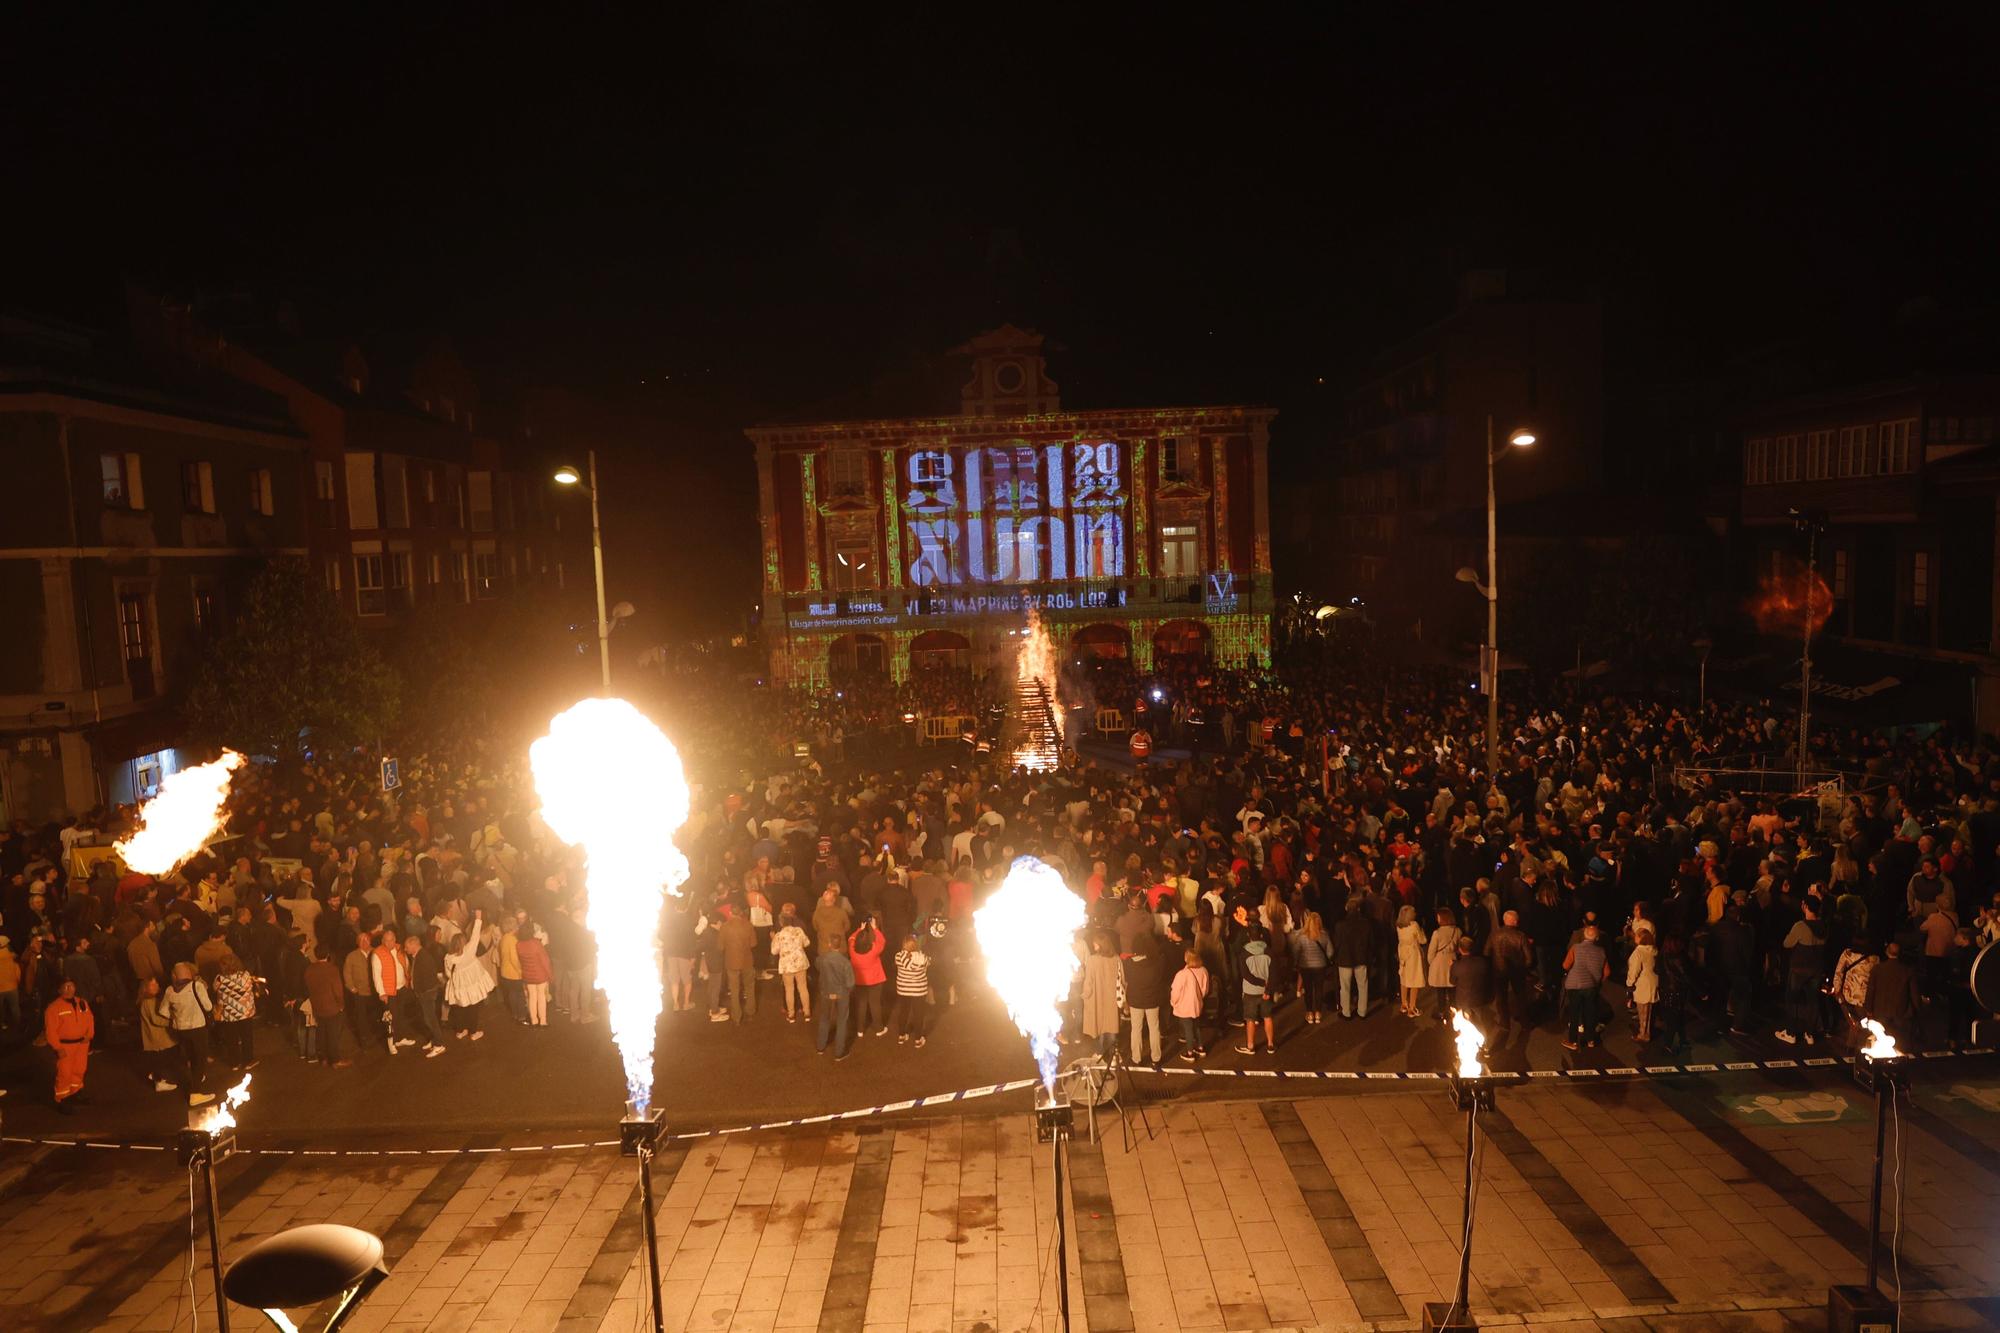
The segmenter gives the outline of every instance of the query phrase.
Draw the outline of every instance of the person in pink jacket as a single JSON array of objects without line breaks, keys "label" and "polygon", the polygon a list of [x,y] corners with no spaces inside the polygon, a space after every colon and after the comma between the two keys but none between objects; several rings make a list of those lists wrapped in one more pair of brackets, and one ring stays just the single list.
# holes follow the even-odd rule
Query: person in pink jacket
[{"label": "person in pink jacket", "polygon": [[1210,986],[1210,974],[1205,967],[1197,950],[1187,949],[1184,956],[1184,967],[1175,974],[1170,989],[1170,1010],[1181,1026],[1186,1049],[1179,1056],[1183,1062],[1192,1063],[1206,1054],[1199,1037],[1199,1025]]},{"label": "person in pink jacket", "polygon": [[883,963],[884,937],[879,922],[870,913],[849,937],[849,955],[855,975],[854,1032],[857,1037],[873,1028],[876,1036],[887,1035],[888,1029],[882,1003],[886,974]]}]

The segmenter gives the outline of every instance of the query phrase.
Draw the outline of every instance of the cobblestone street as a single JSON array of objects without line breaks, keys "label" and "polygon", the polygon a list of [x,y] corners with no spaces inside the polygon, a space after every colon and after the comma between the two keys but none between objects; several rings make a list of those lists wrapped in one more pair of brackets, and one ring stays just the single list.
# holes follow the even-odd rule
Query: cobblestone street
[{"label": "cobblestone street", "polygon": [[[1481,1323],[1545,1327],[1766,1328],[1817,1326],[1827,1285],[1862,1278],[1873,1103],[1837,1078],[1756,1076],[1503,1089],[1497,1113],[1482,1118],[1472,1304]],[[1080,1122],[1067,1159],[1072,1325],[1097,1331],[1411,1327],[1423,1301],[1449,1297],[1456,1274],[1464,1122],[1436,1087],[1303,1098],[1179,1103],[1103,1113],[1094,1145]],[[1050,1156],[1019,1111],[687,1140],[664,1150],[656,1164],[666,1323],[671,1329],[1017,1330],[1058,1328]],[[239,1153],[220,1168],[226,1256],[286,1226],[325,1219],[365,1227],[385,1237],[394,1273],[352,1324],[358,1330],[636,1329],[645,1326],[643,1257],[634,1165],[605,1147],[517,1153],[490,1138],[441,1155],[322,1157]],[[204,1237],[190,1279],[187,1180],[167,1153],[10,1147],[0,1185],[17,1204],[0,1224],[0,1324],[17,1329],[191,1329],[191,1298],[214,1324]],[[1900,1273],[1908,1288],[1907,1327],[1983,1327],[2000,1291],[2000,1238],[1991,1194],[2000,1183],[2000,1098],[1980,1081],[1921,1085],[1898,1127],[1906,1156]]]}]

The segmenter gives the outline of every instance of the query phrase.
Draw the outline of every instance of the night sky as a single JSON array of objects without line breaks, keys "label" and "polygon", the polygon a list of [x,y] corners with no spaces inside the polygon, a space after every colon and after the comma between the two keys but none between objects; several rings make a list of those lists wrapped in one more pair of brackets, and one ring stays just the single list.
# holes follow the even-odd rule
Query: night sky
[{"label": "night sky", "polygon": [[[266,16],[199,19],[195,7],[39,28],[15,14],[0,95],[7,130],[9,305],[62,309],[81,289],[130,276],[176,289],[247,287],[293,300],[313,333],[446,335],[482,373],[491,400],[543,405],[544,433],[597,442],[608,473],[611,584],[661,628],[724,623],[755,597],[754,482],[742,425],[853,392],[1008,318],[1050,336],[1052,368],[1071,406],[1253,399],[1278,405],[1277,478],[1317,446],[1316,412],[1363,356],[1446,311],[1459,273],[1474,266],[1539,272],[1546,289],[1603,298],[1613,385],[1705,375],[1773,346],[1807,342],[1862,366],[1899,370],[1934,353],[1938,336],[1981,326],[1999,288],[1990,21],[1969,7],[1916,23],[1905,10],[1579,9],[1476,26],[1446,7],[1255,12],[1219,27],[1176,21],[1173,10],[1001,7],[859,19],[833,7],[757,4],[609,26],[541,6],[511,20],[461,8],[442,18],[285,6]],[[704,547],[704,573],[674,559],[689,542]]]}]

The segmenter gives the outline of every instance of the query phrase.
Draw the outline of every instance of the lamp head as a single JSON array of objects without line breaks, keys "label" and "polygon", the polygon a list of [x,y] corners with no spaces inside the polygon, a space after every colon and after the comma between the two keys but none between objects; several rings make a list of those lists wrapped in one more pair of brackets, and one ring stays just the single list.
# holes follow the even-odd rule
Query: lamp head
[{"label": "lamp head", "polygon": [[1477,584],[1480,580],[1477,572],[1469,566],[1463,566],[1458,569],[1455,576],[1458,581],[1471,584]]},{"label": "lamp head", "polygon": [[581,475],[576,468],[570,465],[562,465],[556,469],[553,475],[553,480],[559,484],[566,485],[577,485],[581,480]]},{"label": "lamp head", "polygon": [[1508,444],[1514,447],[1526,447],[1535,444],[1537,440],[1537,436],[1532,430],[1525,427],[1518,427],[1509,433]]}]

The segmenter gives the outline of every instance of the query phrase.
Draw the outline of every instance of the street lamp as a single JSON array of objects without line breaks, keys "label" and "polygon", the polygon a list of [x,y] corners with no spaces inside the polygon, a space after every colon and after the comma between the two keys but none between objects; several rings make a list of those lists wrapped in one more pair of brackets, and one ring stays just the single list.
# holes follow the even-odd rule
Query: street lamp
[{"label": "street lamp", "polygon": [[[1497,636],[1497,510],[1495,492],[1494,466],[1506,449],[1496,450],[1494,419],[1489,413],[1486,418],[1486,533],[1487,575],[1484,585],[1480,583],[1476,572],[1469,567],[1461,568],[1456,575],[1459,580],[1473,584],[1487,601],[1487,633],[1482,655],[1482,685],[1487,697],[1486,747],[1489,776],[1497,780],[1499,762],[1498,711],[1499,655]],[[1530,428],[1516,427],[1507,437],[1506,448],[1524,448],[1536,443],[1537,437]]]},{"label": "street lamp", "polygon": [[1707,663],[1713,647],[1713,641],[1706,636],[1694,640],[1692,645],[1700,654],[1698,685],[1698,712],[1705,712],[1706,687],[1705,689]]},{"label": "street lamp", "polygon": [[565,464],[554,470],[553,481],[565,486],[580,486],[588,492],[591,504],[593,561],[602,692],[609,696],[611,684],[608,641],[612,623],[607,615],[606,606],[598,490],[594,449],[587,452],[588,484],[573,466]]}]

